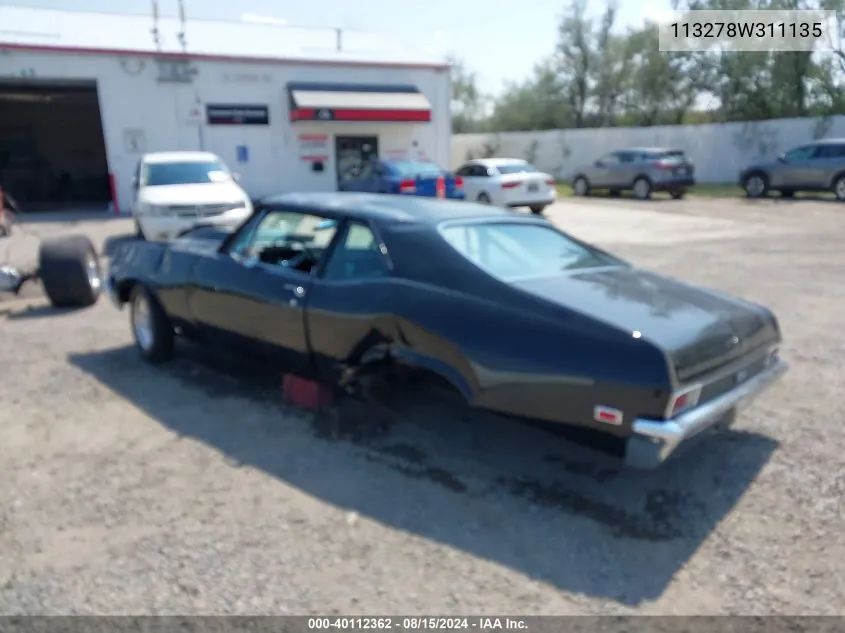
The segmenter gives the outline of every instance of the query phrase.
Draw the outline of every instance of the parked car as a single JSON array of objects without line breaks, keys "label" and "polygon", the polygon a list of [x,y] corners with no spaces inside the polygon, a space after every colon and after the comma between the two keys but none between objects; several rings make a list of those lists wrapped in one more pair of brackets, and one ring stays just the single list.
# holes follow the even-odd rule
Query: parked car
[{"label": "parked car", "polygon": [[609,190],[611,195],[618,195],[623,191],[631,190],[637,199],[649,199],[654,192],[669,192],[674,199],[681,199],[685,194],[687,189],[695,184],[693,162],[688,158],[683,150],[663,148],[632,148],[611,152],[591,164],[577,168],[572,181],[575,195],[586,196],[597,190]]},{"label": "parked car", "polygon": [[141,356],[152,363],[165,361],[173,354],[175,332],[216,350],[233,350],[285,371],[351,390],[408,371],[423,371],[445,380],[473,406],[516,417],[586,427],[624,441],[626,462],[637,467],[654,468],[690,438],[731,423],[734,412],[777,380],[787,368],[777,353],[782,338],[776,317],[764,307],[638,269],[608,253],[568,235],[543,218],[474,203],[369,194],[305,193],[276,196],[258,203],[253,217],[232,235],[201,227],[166,245],[140,241],[122,244],[112,258],[104,286],[118,308],[128,303],[132,331]]},{"label": "parked car", "polygon": [[237,182],[238,178],[217,155],[206,152],[158,152],[144,155],[138,163],[133,181],[134,195],[132,209],[135,221],[136,234],[139,238],[155,241],[170,241],[182,232],[200,224],[212,224],[223,229],[232,230],[252,214],[252,204],[250,198]]},{"label": "parked car", "polygon": [[772,161],[752,165],[742,170],[739,179],[740,185],[746,192],[747,196],[754,198],[764,197],[772,190],[778,191],[785,197],[791,197],[798,191],[819,192],[830,191],[834,193],[838,200],[845,201],[845,139],[825,139],[802,145],[780,155]]},{"label": "parked car", "polygon": [[416,160],[373,160],[352,167],[348,174],[342,174],[339,184],[339,191],[370,193],[401,194],[428,197],[436,197],[454,199],[464,199],[463,180],[432,162]]},{"label": "parked car", "polygon": [[484,204],[492,204],[505,207],[527,207],[535,214],[541,214],[545,208],[554,202],[556,198],[555,180],[551,175],[542,172],[525,160],[508,158],[488,158],[468,161],[457,170],[456,174],[464,179],[464,188],[467,199]]}]

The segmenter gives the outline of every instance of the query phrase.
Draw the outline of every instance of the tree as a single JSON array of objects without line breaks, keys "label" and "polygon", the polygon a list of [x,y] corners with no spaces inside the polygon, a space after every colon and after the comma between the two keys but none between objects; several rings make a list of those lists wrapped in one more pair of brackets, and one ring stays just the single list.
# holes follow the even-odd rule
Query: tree
[{"label": "tree", "polygon": [[462,62],[450,56],[452,95],[452,125],[454,133],[461,133],[481,131],[483,124],[484,107],[486,99],[478,88],[477,73],[469,71]]}]

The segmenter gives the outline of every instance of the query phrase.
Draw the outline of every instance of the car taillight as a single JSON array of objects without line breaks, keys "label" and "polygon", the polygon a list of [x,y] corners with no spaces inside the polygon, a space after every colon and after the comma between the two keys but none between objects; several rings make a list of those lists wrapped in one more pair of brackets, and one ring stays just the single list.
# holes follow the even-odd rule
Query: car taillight
[{"label": "car taillight", "polygon": [[549,187],[553,187],[556,183],[555,184],[555,180],[550,178],[545,181],[546,183]]},{"label": "car taillight", "polygon": [[676,164],[668,162],[660,161],[658,161],[655,165],[658,169],[663,170],[672,170],[675,166],[676,168]]},{"label": "car taillight", "polygon": [[674,394],[667,408],[666,417],[671,418],[685,411],[695,407],[698,403],[701,393],[701,386],[696,386]]},{"label": "car taillight", "polygon": [[457,188],[462,188],[464,184],[463,179],[462,177],[455,177],[454,180],[454,187]]},{"label": "car taillight", "polygon": [[501,185],[503,189],[509,189],[519,187],[522,183],[518,181],[514,181],[512,182],[506,182]]},{"label": "car taillight", "polygon": [[402,180],[399,185],[399,194],[412,194],[416,192],[416,182],[413,180]]}]

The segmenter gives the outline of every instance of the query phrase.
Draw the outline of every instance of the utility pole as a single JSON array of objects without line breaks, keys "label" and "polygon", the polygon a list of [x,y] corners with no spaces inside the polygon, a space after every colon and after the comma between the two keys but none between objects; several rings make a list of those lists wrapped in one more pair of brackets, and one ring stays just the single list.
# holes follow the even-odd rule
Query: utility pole
[{"label": "utility pole", "polygon": [[161,52],[161,45],[160,32],[158,27],[159,23],[159,13],[157,0],[152,0],[152,9],[153,27],[151,31],[157,52]]},{"label": "utility pole", "polygon": [[186,21],[184,4],[184,0],[178,0],[179,15],[180,23],[180,30],[177,35],[177,37],[181,45],[183,53],[187,53],[186,26]]}]

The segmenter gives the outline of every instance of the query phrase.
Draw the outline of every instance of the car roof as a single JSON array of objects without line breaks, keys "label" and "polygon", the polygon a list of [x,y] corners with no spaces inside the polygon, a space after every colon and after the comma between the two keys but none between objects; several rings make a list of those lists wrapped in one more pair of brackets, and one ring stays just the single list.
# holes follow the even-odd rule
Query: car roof
[{"label": "car roof", "polygon": [[615,151],[638,152],[650,153],[669,152],[684,152],[684,150],[678,148],[664,147],[633,147],[617,150]]},{"label": "car roof", "polygon": [[156,152],[145,154],[141,161],[145,163],[162,163],[181,162],[204,161],[218,161],[221,159],[216,155],[209,152],[185,151],[169,151],[167,152]]},{"label": "car roof", "polygon": [[324,212],[387,224],[397,223],[435,225],[446,220],[475,220],[487,218],[494,219],[521,217],[511,211],[499,207],[458,200],[448,200],[404,195],[374,194],[346,192],[299,192],[270,196],[259,200],[262,206],[289,206],[298,207],[314,212]]},{"label": "car roof", "polygon": [[523,164],[529,162],[519,158],[480,158],[468,162],[489,166],[493,166],[513,164]]}]

